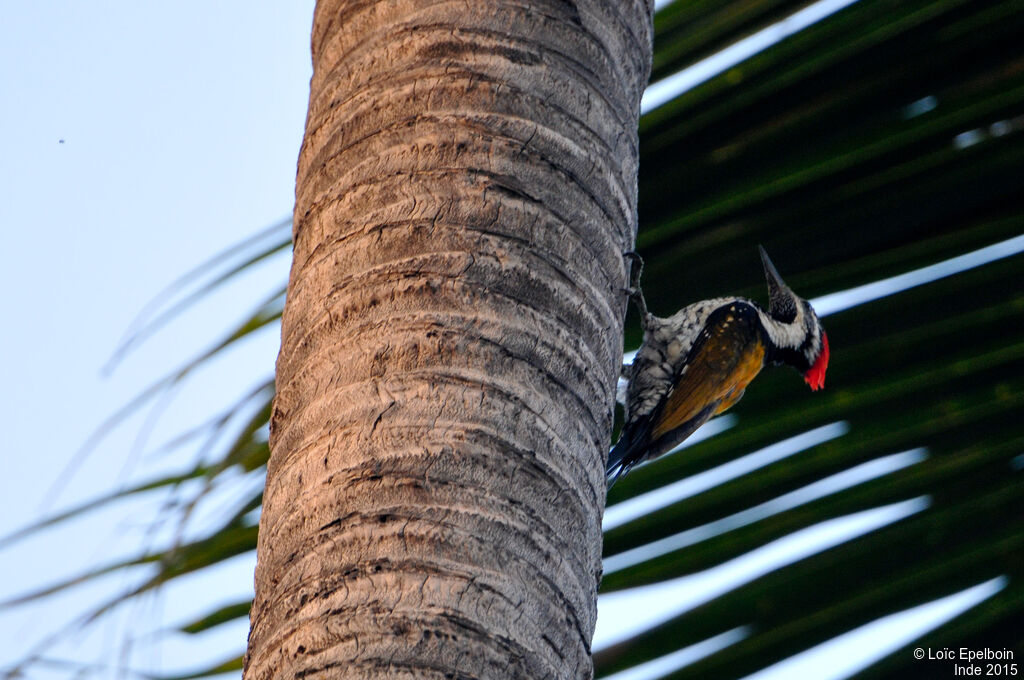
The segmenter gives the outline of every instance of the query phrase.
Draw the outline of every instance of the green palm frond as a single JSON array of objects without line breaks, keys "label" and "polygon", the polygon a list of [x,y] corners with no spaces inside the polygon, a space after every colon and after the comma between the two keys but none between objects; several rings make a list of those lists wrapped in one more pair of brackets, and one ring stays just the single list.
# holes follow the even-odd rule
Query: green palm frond
[{"label": "green palm frond", "polygon": [[[720,467],[781,440],[834,423],[848,423],[846,433],[664,506],[606,532],[605,565],[629,565],[605,575],[602,592],[621,591],[705,574],[797,533],[879,508],[920,500],[920,508],[898,521],[772,570],[595,654],[600,677],[740,628],[743,638],[664,677],[739,678],[871,622],[994,579],[1006,586],[982,605],[928,635],[932,646],[960,646],[970,639],[1021,647],[1004,626],[1024,616],[1019,593],[1024,551],[1024,515],[1016,505],[1024,486],[1019,470],[1024,443],[1024,289],[1019,284],[1024,254],[1017,254],[839,311],[824,319],[833,347],[828,388],[815,395],[782,370],[763,375],[733,411],[737,423],[723,433],[633,472],[611,491],[609,507]],[[1021,252],[1024,145],[1024,84],[1019,51],[1020,3],[860,1],[650,112],[642,122],[640,253],[647,257],[645,288],[652,309],[666,314],[694,299],[729,293],[763,297],[755,245],[764,243],[794,289],[810,298],[872,283],[1005,241],[1008,252]],[[910,649],[900,649],[857,677],[900,677],[916,671]],[[717,16],[771,10],[785,3],[715,3]],[[670,53],[701,54],[700,35],[690,33],[693,43]],[[873,478],[859,479],[855,473],[875,463]],[[836,491],[814,491],[831,480]]]}]

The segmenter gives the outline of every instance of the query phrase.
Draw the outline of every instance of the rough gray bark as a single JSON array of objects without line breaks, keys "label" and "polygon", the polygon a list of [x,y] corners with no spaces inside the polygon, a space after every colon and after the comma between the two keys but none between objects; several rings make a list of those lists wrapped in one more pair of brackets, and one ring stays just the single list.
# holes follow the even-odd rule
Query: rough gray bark
[{"label": "rough gray bark", "polygon": [[293,262],[283,322],[266,489],[245,678],[588,678],[600,567],[604,472],[620,349],[626,273],[621,253],[631,247],[636,229],[637,116],[651,56],[650,0],[491,0],[483,2],[321,0],[317,3],[312,38],[314,70],[305,138],[299,160]]}]

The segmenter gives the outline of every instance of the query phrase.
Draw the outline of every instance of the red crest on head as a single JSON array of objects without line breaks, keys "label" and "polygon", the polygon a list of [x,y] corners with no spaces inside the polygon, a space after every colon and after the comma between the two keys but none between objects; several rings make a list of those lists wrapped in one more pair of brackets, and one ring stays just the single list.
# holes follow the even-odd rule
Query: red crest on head
[{"label": "red crest on head", "polygon": [[825,377],[829,359],[829,346],[827,336],[823,330],[822,335],[822,345],[821,350],[815,362],[808,371],[804,373],[805,380],[811,389],[815,391],[824,387]]}]

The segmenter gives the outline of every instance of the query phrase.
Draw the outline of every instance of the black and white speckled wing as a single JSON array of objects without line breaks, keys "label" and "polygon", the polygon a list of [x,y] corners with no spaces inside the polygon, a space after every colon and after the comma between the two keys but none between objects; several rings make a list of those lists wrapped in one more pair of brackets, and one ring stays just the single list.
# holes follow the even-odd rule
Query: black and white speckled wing
[{"label": "black and white speckled wing", "polygon": [[664,319],[651,316],[645,322],[644,340],[629,370],[625,399],[625,421],[627,425],[650,414],[671,388],[681,365],[685,360],[708,317],[715,309],[743,298],[716,298],[695,303],[684,308],[672,316]]},{"label": "black and white speckled wing", "polygon": [[[681,380],[687,368],[685,364],[714,312],[735,302],[750,303],[741,297],[711,299],[690,305],[671,317],[663,319],[651,316],[645,319],[645,338],[628,372],[629,378],[625,401],[626,417],[619,440],[609,455],[606,471],[616,479],[633,465],[658,452],[648,452],[653,424],[653,416],[662,406],[675,385]],[[692,419],[693,428],[685,432],[685,427],[673,431],[675,440],[682,440],[714,413],[717,404],[708,404],[706,413],[702,412]]]}]

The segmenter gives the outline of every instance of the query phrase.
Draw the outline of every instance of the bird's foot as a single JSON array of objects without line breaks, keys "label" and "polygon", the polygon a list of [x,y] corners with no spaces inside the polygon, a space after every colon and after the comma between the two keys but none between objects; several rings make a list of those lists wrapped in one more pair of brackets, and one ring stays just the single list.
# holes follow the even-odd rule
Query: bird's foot
[{"label": "bird's foot", "polygon": [[624,259],[630,263],[630,273],[628,287],[623,290],[628,296],[637,306],[643,320],[647,320],[648,312],[645,299],[640,284],[640,280],[644,266],[644,262],[641,256],[635,251],[629,251],[623,254]]},{"label": "bird's foot", "polygon": [[629,282],[628,286],[625,290],[631,297],[640,294],[640,280],[644,266],[644,262],[641,256],[635,251],[628,251],[623,254],[623,258],[629,262],[630,268]]}]

